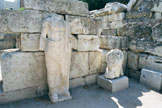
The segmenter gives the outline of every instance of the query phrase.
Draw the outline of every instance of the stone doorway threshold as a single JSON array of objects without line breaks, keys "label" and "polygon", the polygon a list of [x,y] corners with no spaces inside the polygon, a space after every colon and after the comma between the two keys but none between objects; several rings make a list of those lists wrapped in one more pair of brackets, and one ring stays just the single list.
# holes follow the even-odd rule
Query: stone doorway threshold
[{"label": "stone doorway threshold", "polygon": [[136,81],[131,79],[130,82],[129,88],[118,92],[113,94],[101,88],[95,84],[92,85],[75,88],[70,90],[71,94],[73,98],[74,99],[62,102],[57,102],[59,103],[54,104],[50,102],[47,96],[39,98],[35,98],[29,99],[24,100],[6,104],[0,105],[0,108],[162,108],[162,95],[140,84]]}]

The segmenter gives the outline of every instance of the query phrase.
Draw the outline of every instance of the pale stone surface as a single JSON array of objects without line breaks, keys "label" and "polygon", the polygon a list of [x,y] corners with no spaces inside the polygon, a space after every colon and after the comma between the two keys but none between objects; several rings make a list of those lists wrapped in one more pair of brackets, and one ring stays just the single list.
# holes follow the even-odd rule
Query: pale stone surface
[{"label": "pale stone surface", "polygon": [[109,35],[116,36],[117,34],[117,30],[115,29],[103,29],[101,33],[101,35]]},{"label": "pale stone surface", "polygon": [[89,73],[89,75],[97,73],[100,73],[101,71],[101,63],[102,55],[100,51],[95,51],[97,52],[89,52],[89,57],[88,55],[89,61],[88,60],[89,69],[88,75]]},{"label": "pale stone surface", "polygon": [[35,52],[37,53],[29,52],[10,52],[2,55],[1,60],[1,65],[3,81],[3,91],[6,92],[15,90],[22,89],[39,85],[42,85],[47,83],[46,74],[46,70],[44,58],[44,53],[42,52]]},{"label": "pale stone surface", "polygon": [[38,97],[41,96],[47,95],[49,90],[48,89],[48,85],[46,84],[44,85],[40,85],[36,87],[36,94]]},{"label": "pale stone surface", "polygon": [[88,68],[89,70],[88,59],[88,52],[72,52],[72,57],[71,61],[72,59],[71,64],[70,78],[75,78],[88,75],[88,70],[89,72]]},{"label": "pale stone surface", "polygon": [[96,83],[98,74],[95,74],[87,76],[85,78],[85,83],[88,85],[95,83]]},{"label": "pale stone surface", "polygon": [[104,77],[105,75],[105,78],[113,79],[114,78],[121,77],[119,76],[123,75],[123,66],[124,56],[123,52],[117,49],[115,49],[111,50],[111,51],[107,53],[106,58],[107,66],[106,71]]},{"label": "pale stone surface", "polygon": [[23,100],[24,99],[36,97],[36,87],[30,87],[32,88],[27,88],[14,91],[11,91],[0,94],[0,104],[2,104],[14,101]]},{"label": "pale stone surface", "polygon": [[0,33],[0,39],[4,39],[4,34],[2,33]]},{"label": "pale stone surface", "polygon": [[42,14],[40,12],[31,10],[20,11],[0,10],[0,21],[1,19],[0,26],[0,32],[6,33],[7,31],[7,33],[18,32],[40,32],[41,28],[41,26]]},{"label": "pale stone surface", "polygon": [[103,36],[99,36],[100,42],[100,48],[107,49],[113,49],[117,48],[118,49],[127,50],[128,48],[128,38],[126,37],[110,36],[111,35],[105,36],[107,35],[101,35]]},{"label": "pale stone surface", "polygon": [[162,57],[155,56],[144,54],[140,54],[139,63],[139,67],[140,69],[145,68],[152,70],[159,71],[161,72],[162,70]]},{"label": "pale stone surface", "polygon": [[156,20],[157,18],[158,20],[162,19],[162,13],[156,12],[154,15]]},{"label": "pale stone surface", "polygon": [[127,25],[127,21],[123,20],[121,21],[115,21],[110,24],[110,28],[113,29],[118,29],[126,26]]},{"label": "pale stone surface", "polygon": [[84,35],[82,34],[86,35],[89,34],[91,35],[98,34],[100,26],[101,26],[101,22],[98,20],[90,17],[86,17],[72,16],[66,15],[66,20],[70,22],[71,29],[71,33],[73,34],[77,34]]},{"label": "pale stone surface", "polygon": [[86,84],[85,81],[85,79],[81,77],[82,78],[78,78],[72,79],[70,81],[70,88],[74,88],[80,86],[82,86]]},{"label": "pale stone surface", "polygon": [[139,54],[138,53],[130,52],[129,50],[128,55],[128,67],[132,69],[137,70],[139,66],[138,67],[139,63],[138,65],[139,61]]},{"label": "pale stone surface", "polygon": [[91,15],[96,17],[103,16],[116,13],[122,12],[126,10],[127,6],[123,4],[116,2],[112,2],[114,3],[107,3],[104,8],[99,10],[91,11]]},{"label": "pale stone surface", "polygon": [[152,37],[154,41],[162,42],[162,24],[160,23],[158,23],[152,27]]},{"label": "pale stone surface", "polygon": [[151,18],[152,17],[152,13],[151,12],[143,11],[145,12],[133,11],[129,11],[131,12],[127,12],[126,15],[126,19],[130,19],[141,18]]},{"label": "pale stone surface", "polygon": [[145,85],[154,89],[158,91],[160,91],[162,87],[162,73],[157,71],[150,70],[146,69],[142,69],[141,73],[140,82]]},{"label": "pale stone surface", "polygon": [[112,14],[111,15],[103,16],[102,20],[105,22],[111,21],[110,22],[116,21],[120,21],[125,19],[125,13],[123,12],[120,13]]},{"label": "pale stone surface", "polygon": [[40,34],[21,34],[21,44],[19,45],[21,45],[20,49],[23,51],[39,51],[39,46]]},{"label": "pale stone surface", "polygon": [[74,50],[77,50],[78,48],[78,41],[76,37],[72,35],[71,34],[70,39],[72,46],[73,51]]},{"label": "pale stone surface", "polygon": [[80,16],[87,16],[89,12],[88,11],[88,4],[84,2],[71,0],[47,0],[49,1],[43,0],[24,0],[23,4],[22,2],[22,7],[24,7],[26,9],[31,9],[45,11],[43,10],[47,11],[63,14],[79,15]]},{"label": "pale stone surface", "polygon": [[160,2],[158,3],[155,2],[153,8],[151,10],[154,12],[161,12],[162,14],[162,1],[158,1]]},{"label": "pale stone surface", "polygon": [[127,5],[127,11],[131,11],[132,8],[135,4],[137,0],[130,0]]},{"label": "pale stone surface", "polygon": [[129,82],[127,77],[126,76],[118,77],[120,78],[109,80],[111,79],[107,79],[102,75],[97,77],[97,81],[98,85],[102,87],[110,92],[114,93],[122,90],[128,88]]},{"label": "pale stone surface", "polygon": [[98,36],[90,35],[78,35],[78,51],[98,51],[99,50],[100,42]]},{"label": "pale stone surface", "polygon": [[71,45],[69,39],[70,32],[69,25],[68,23],[64,21],[64,19],[56,14],[52,14],[52,15],[47,17],[43,22],[40,41],[40,50],[44,50],[45,52],[45,58],[47,70],[47,80],[49,88],[49,96],[52,102],[64,101],[65,100],[73,98],[70,96],[69,87],[69,75],[71,60]]}]

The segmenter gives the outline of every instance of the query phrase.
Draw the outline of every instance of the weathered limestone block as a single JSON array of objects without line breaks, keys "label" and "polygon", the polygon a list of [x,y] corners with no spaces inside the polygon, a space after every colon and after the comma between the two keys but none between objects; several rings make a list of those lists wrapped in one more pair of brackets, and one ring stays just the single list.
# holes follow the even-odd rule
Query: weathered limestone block
[{"label": "weathered limestone block", "polygon": [[111,79],[107,79],[102,75],[97,77],[97,81],[98,85],[111,92],[114,93],[124,89],[128,88],[129,82],[128,77],[124,76],[120,77],[119,78],[110,80]]},{"label": "weathered limestone block", "polygon": [[88,62],[89,66],[89,70],[88,75],[95,74],[96,73],[100,73],[101,71],[101,63],[102,55],[100,51],[95,51],[97,52],[89,52],[89,54],[88,58],[89,58]]},{"label": "weathered limestone block", "polygon": [[116,13],[122,12],[126,10],[127,6],[123,4],[116,2],[112,2],[114,3],[107,3],[104,8],[99,10],[91,11],[91,15],[96,17],[103,16]]},{"label": "weathered limestone block", "polygon": [[157,24],[153,26],[152,31],[152,37],[154,41],[162,42],[162,24],[161,23],[157,23]]},{"label": "weathered limestone block", "polygon": [[98,36],[90,35],[78,35],[78,51],[98,51],[99,50],[100,42]]},{"label": "weathered limestone block", "polygon": [[13,91],[5,92],[1,94],[0,95],[0,104],[8,103],[11,102],[20,100],[30,98],[36,97],[36,87],[30,87],[32,88],[27,88]]},{"label": "weathered limestone block", "polygon": [[99,37],[100,41],[100,48],[107,49],[118,49],[127,50],[128,48],[128,38],[127,37],[123,37],[111,36],[107,35],[109,36],[103,35],[105,36],[101,36]]},{"label": "weathered limestone block", "polygon": [[[150,9],[154,12],[161,12],[162,14],[162,1],[157,1],[153,3],[155,4],[154,5],[152,9]],[[158,2],[160,3],[155,3]]]},{"label": "weathered limestone block", "polygon": [[72,35],[71,34],[70,39],[72,46],[73,51],[74,50],[77,50],[78,48],[78,41],[76,37]]},{"label": "weathered limestone block", "polygon": [[85,82],[87,85],[91,84],[96,83],[98,74],[95,74],[91,75],[85,77]]},{"label": "weathered limestone block", "polygon": [[158,71],[162,71],[162,57],[148,55],[146,54],[140,54],[139,63],[139,67],[140,69],[144,68],[153,70]]},{"label": "weathered limestone block", "polygon": [[111,22],[116,21],[120,21],[125,19],[125,13],[123,12],[119,13],[113,14],[110,15],[104,16],[103,17],[102,19],[105,21],[103,22],[109,22],[110,21]]},{"label": "weathered limestone block", "polygon": [[138,70],[139,64],[138,65],[139,61],[139,54],[138,53],[130,52],[129,50],[128,55],[128,67],[135,70]]},{"label": "weathered limestone block", "polygon": [[109,35],[116,36],[117,34],[117,30],[115,29],[103,29],[101,33],[101,35]]},{"label": "weathered limestone block", "polygon": [[71,79],[69,83],[70,83],[70,88],[74,88],[79,86],[83,86],[86,85],[85,80],[85,79],[81,77],[79,78]]},{"label": "weathered limestone block", "polygon": [[72,52],[72,57],[71,61],[72,59],[71,64],[70,78],[76,78],[88,75],[88,70],[89,72],[88,68],[89,70],[88,57],[88,52]]},{"label": "weathered limestone block", "polygon": [[47,84],[47,80],[46,76],[47,76],[44,58],[44,53],[42,52],[34,52],[36,53],[30,52],[12,52],[8,53],[5,53],[1,58],[1,66],[3,81],[3,91],[6,92],[14,90],[22,89],[35,86]]},{"label": "weathered limestone block", "polygon": [[30,34],[24,33],[26,34],[21,34],[21,48],[20,46],[21,51],[39,51],[39,46],[40,34]]},{"label": "weathered limestone block", "polygon": [[0,10],[0,32],[6,33],[21,32],[40,32],[41,28],[41,26],[42,14],[40,12],[31,10],[20,11]]},{"label": "weathered limestone block", "polygon": [[162,87],[162,73],[157,71],[150,70],[146,69],[142,69],[141,73],[140,82],[145,85],[154,89],[158,91],[160,91]]},{"label": "weathered limestone block", "polygon": [[26,9],[32,9],[36,10],[47,11],[63,14],[69,14],[74,15],[87,16],[89,12],[88,11],[88,4],[84,2],[71,0],[47,0],[49,1],[43,0],[24,0],[24,2],[22,2],[22,7],[24,7]]},{"label": "weathered limestone block", "polygon": [[109,51],[106,56],[107,67],[106,70],[104,77],[105,75],[105,78],[112,79],[119,77],[122,75],[123,75],[123,66],[124,56],[123,52],[117,49],[112,49],[114,50]]},{"label": "weathered limestone block", "polygon": [[99,20],[92,18],[86,17],[72,16],[66,15],[66,20],[70,22],[71,29],[71,33],[73,34],[88,35],[88,34],[93,35],[98,34],[100,26],[102,26],[99,24],[101,24],[100,20]]},{"label": "weathered limestone block", "polygon": [[130,11],[132,12],[127,12],[126,15],[126,19],[130,19],[141,18],[151,18],[152,17],[152,13],[150,12],[145,11],[141,12],[137,11]]}]

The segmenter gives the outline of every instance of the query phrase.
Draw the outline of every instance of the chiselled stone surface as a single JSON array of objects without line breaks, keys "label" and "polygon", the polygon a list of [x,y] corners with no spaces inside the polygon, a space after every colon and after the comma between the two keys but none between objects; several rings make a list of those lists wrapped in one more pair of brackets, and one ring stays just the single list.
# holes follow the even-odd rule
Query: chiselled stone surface
[{"label": "chiselled stone surface", "polygon": [[88,55],[89,61],[88,60],[89,68],[89,72],[88,73],[89,75],[101,72],[101,58],[102,60],[101,52],[99,51],[95,51],[97,52],[89,52],[89,57]]},{"label": "chiselled stone surface", "polygon": [[78,48],[78,41],[76,37],[72,35],[71,34],[70,39],[72,46],[73,51],[74,50],[77,50]]},{"label": "chiselled stone surface", "polygon": [[141,73],[140,82],[145,85],[154,89],[158,91],[160,91],[162,87],[162,72],[155,71],[147,69],[142,69]]},{"label": "chiselled stone surface", "polygon": [[137,70],[138,68],[138,64],[139,66],[138,62],[139,64],[139,54],[138,53],[130,52],[129,50],[128,55],[128,67],[132,69]]},{"label": "chiselled stone surface", "polygon": [[23,51],[39,51],[39,46],[40,34],[21,34],[21,45],[20,49]]},{"label": "chiselled stone surface", "polygon": [[88,62],[88,52],[72,52],[72,57],[71,61],[72,59],[71,64],[70,78],[75,78],[88,75],[88,71],[89,67]]},{"label": "chiselled stone surface", "polygon": [[153,26],[152,31],[152,36],[155,41],[162,42],[162,24],[161,23],[157,23],[157,24]]},{"label": "chiselled stone surface", "polygon": [[98,36],[90,35],[78,35],[78,51],[98,51],[99,50],[100,42]]},{"label": "chiselled stone surface", "polygon": [[158,71],[162,71],[162,57],[148,55],[146,54],[140,54],[139,62],[139,66],[141,69],[144,68],[153,70]]},{"label": "chiselled stone surface", "polygon": [[69,25],[63,18],[56,14],[53,14],[49,16],[43,21],[41,34],[39,47],[41,51],[42,50],[45,51],[45,60],[47,71],[47,80],[49,88],[49,96],[51,101],[55,103],[56,102],[67,100],[72,98],[69,91],[69,76],[71,60],[71,45],[69,37],[70,33]]},{"label": "chiselled stone surface", "polygon": [[70,22],[71,29],[71,33],[74,34],[86,35],[89,34],[91,35],[98,34],[99,31],[98,31],[101,25],[99,24],[101,24],[100,20],[99,20],[92,18],[86,17],[72,16],[66,15],[66,20]]},{"label": "chiselled stone surface", "polygon": [[125,9],[126,11],[127,6],[123,4],[116,2],[112,2],[114,3],[107,3],[104,8],[99,10],[91,11],[91,15],[96,17],[103,16],[116,13],[123,12]]},{"label": "chiselled stone surface", "polygon": [[113,92],[111,93],[117,92],[124,89],[128,88],[129,82],[128,78],[126,76],[118,77],[120,78],[109,80],[111,79],[107,79],[102,75],[97,77],[97,81],[98,85],[102,87],[110,92]]},{"label": "chiselled stone surface", "polygon": [[23,4],[22,2],[22,7],[24,7],[26,9],[32,9],[37,10],[48,11],[57,13],[66,14],[76,15],[87,16],[89,12],[88,11],[88,4],[84,2],[71,0],[47,0],[49,1],[43,0],[24,0]]},{"label": "chiselled stone surface", "polygon": [[42,52],[38,52],[34,53],[30,52],[11,52],[4,54],[1,58],[1,62],[3,82],[3,91],[6,92],[14,90],[22,89],[39,85],[47,84],[46,73],[47,75],[46,70],[44,58],[44,53]]},{"label": "chiselled stone surface", "polygon": [[114,50],[109,51],[106,56],[106,60],[107,66],[106,71],[104,77],[105,75],[105,78],[113,79],[121,76],[122,74],[123,76],[123,66],[124,56],[123,52],[117,49],[112,49]]},{"label": "chiselled stone surface", "polygon": [[41,28],[41,26],[42,14],[40,12],[36,11],[27,10],[23,11],[15,11],[11,10],[13,11],[7,10],[0,10],[0,32],[6,33],[7,31],[7,33],[18,32],[40,32]]},{"label": "chiselled stone surface", "polygon": [[110,35],[106,36],[107,35],[103,35],[99,37],[100,41],[100,48],[109,49],[113,49],[117,48],[118,49],[127,50],[128,48],[128,38],[127,37],[123,37],[111,36]]}]

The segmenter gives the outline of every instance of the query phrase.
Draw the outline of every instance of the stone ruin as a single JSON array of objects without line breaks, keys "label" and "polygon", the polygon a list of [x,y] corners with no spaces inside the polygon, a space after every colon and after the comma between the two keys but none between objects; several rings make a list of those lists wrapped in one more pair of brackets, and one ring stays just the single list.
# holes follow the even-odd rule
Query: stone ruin
[{"label": "stone ruin", "polygon": [[[114,92],[128,87],[128,78],[134,78],[158,91],[162,89],[161,83],[162,61],[162,16],[162,1],[156,0],[157,1],[147,0],[132,0],[126,5],[119,3],[109,3],[102,9],[89,12],[87,3],[76,0],[21,0],[21,7],[25,10],[0,10],[0,56],[1,54],[0,63],[0,103],[4,103],[28,98],[41,96],[49,94],[54,103],[60,100],[59,96],[63,95],[68,97],[65,99],[70,99],[69,87],[72,88],[79,86],[88,85],[97,82],[97,79],[106,72],[106,68],[108,67],[106,59],[106,54],[113,49],[118,49],[122,51],[122,65],[120,65],[120,69],[122,68],[124,76],[122,74],[118,74],[119,78],[102,80],[102,76],[100,85],[111,80],[120,80],[119,85],[114,85],[115,89],[105,88]],[[54,74],[58,74],[59,78],[53,75],[56,79],[50,80],[48,73]],[[40,40],[45,38],[45,42]],[[45,26],[41,25],[48,24]],[[53,89],[55,92],[52,93]]]}]

